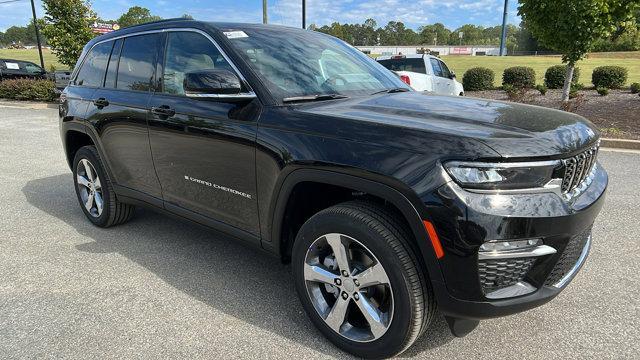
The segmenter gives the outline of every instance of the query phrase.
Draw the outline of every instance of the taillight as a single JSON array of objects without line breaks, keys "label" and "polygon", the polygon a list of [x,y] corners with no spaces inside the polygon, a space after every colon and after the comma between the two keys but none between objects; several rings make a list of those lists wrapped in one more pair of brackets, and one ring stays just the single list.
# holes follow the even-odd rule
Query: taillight
[{"label": "taillight", "polygon": [[406,75],[400,75],[400,77],[401,81],[402,81],[408,85],[411,85],[410,77]]}]

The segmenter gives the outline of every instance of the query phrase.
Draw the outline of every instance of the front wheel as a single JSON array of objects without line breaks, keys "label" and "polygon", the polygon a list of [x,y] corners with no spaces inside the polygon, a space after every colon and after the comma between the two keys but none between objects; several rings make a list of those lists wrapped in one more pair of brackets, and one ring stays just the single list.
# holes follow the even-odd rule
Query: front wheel
[{"label": "front wheel", "polygon": [[382,358],[396,355],[410,346],[428,325],[435,311],[435,303],[425,274],[420,270],[414,254],[409,245],[409,233],[395,216],[376,204],[360,201],[354,201],[341,204],[324,210],[313,216],[303,225],[296,238],[292,254],[293,269],[296,288],[304,308],[314,323],[327,338],[340,348],[357,356],[369,358]]}]

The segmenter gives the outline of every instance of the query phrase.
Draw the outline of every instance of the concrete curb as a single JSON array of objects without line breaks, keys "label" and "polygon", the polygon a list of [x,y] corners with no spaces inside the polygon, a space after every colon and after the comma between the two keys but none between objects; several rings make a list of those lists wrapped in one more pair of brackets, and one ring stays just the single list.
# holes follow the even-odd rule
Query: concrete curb
[{"label": "concrete curb", "polygon": [[636,150],[640,150],[640,140],[615,139],[607,138],[601,138],[601,147],[610,148],[625,149]]},{"label": "concrete curb", "polygon": [[31,109],[46,109],[48,108],[55,109],[59,108],[57,103],[36,102],[30,101],[26,101],[10,100],[0,99],[0,106],[20,108]]}]

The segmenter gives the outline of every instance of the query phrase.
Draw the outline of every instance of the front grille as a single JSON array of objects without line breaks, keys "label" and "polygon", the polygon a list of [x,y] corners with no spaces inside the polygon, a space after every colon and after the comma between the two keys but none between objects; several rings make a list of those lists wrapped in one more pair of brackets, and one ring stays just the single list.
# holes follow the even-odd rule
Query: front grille
[{"label": "front grille", "polygon": [[560,281],[573,267],[577,262],[591,234],[591,228],[588,229],[577,235],[571,237],[568,243],[551,272],[544,283],[545,286],[552,286]]},{"label": "front grille", "polygon": [[561,190],[564,194],[570,192],[580,185],[590,174],[596,162],[597,155],[599,146],[597,145],[571,158],[562,160],[565,167],[565,173],[563,178]]},{"label": "front grille", "polygon": [[521,281],[534,264],[536,258],[513,258],[509,259],[489,260],[479,260],[478,267],[480,280],[484,294],[488,294],[496,290],[513,285]]}]

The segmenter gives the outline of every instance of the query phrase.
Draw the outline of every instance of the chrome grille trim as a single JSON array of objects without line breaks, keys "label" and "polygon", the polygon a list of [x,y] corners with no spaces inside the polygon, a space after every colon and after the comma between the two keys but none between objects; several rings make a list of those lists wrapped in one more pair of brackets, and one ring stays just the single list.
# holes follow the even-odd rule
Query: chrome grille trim
[{"label": "chrome grille trim", "polygon": [[573,157],[567,159],[563,159],[562,161],[565,167],[565,173],[562,182],[561,190],[564,195],[572,192],[577,188],[592,175],[596,162],[599,144]]}]

